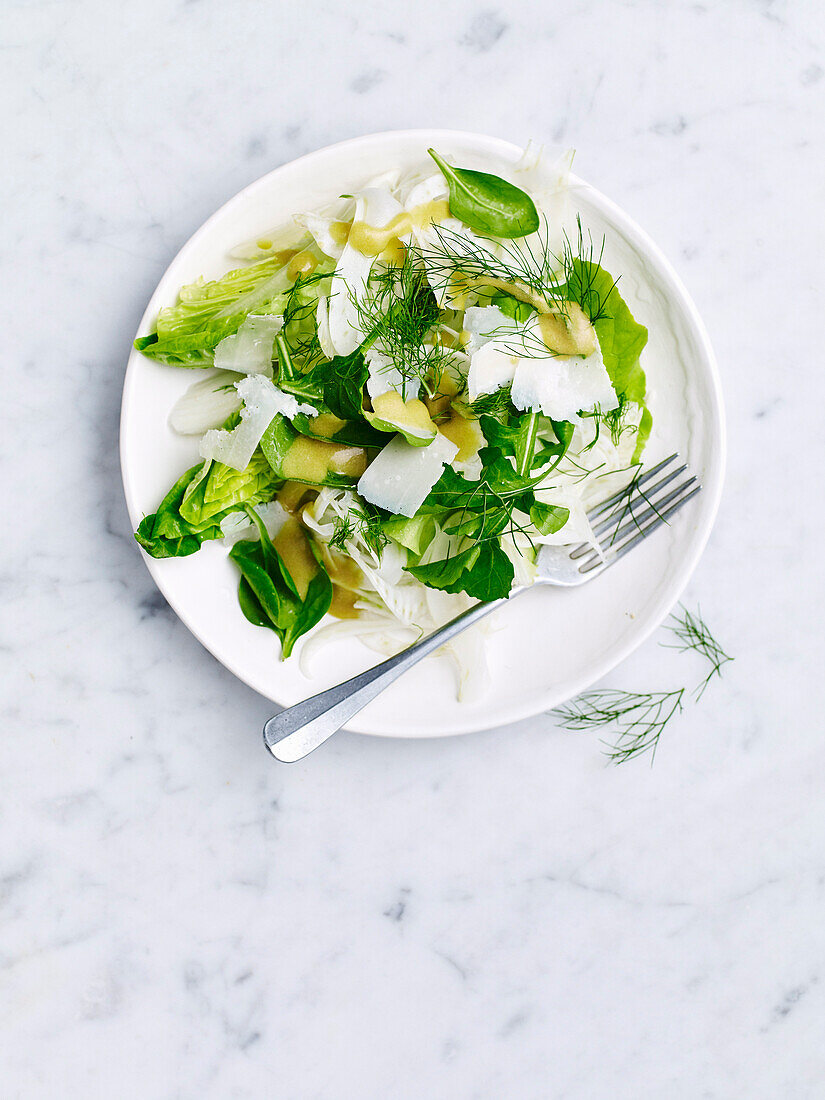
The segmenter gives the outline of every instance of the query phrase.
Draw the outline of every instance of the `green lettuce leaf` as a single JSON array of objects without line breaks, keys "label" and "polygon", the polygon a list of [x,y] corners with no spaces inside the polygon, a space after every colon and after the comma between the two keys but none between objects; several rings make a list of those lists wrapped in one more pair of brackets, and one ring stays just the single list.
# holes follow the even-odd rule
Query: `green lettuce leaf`
[{"label": "green lettuce leaf", "polygon": [[221,520],[244,505],[260,503],[271,500],[280,482],[260,452],[256,452],[243,473],[217,462],[207,461],[191,468],[175,483],[154,514],[144,517],[134,536],[147,553],[156,558],[189,556],[199,550],[202,542],[222,537]]},{"label": "green lettuce leaf", "polygon": [[277,476],[260,450],[256,450],[245,469],[240,472],[231,467],[212,460],[206,461],[186,488],[180,506],[180,516],[196,531],[212,527],[227,515],[245,505],[253,505],[271,500],[282,479]]},{"label": "green lettuce leaf", "polygon": [[172,487],[157,509],[156,513],[144,517],[135,533],[135,538],[145,551],[156,558],[185,557],[197,552],[205,539],[221,537],[220,526],[202,526],[198,531],[180,515],[180,508],[185,492],[196,476],[200,474],[202,466],[194,466],[185,472]]},{"label": "green lettuce leaf", "polygon": [[149,357],[168,364],[192,368],[208,367],[213,361],[215,347],[223,338],[235,332],[250,312],[279,312],[280,296],[287,289],[289,282],[283,260],[273,256],[251,266],[232,270],[217,280],[206,282],[202,279],[183,287],[175,304],[160,311],[153,334],[136,339],[134,346]]},{"label": "green lettuce leaf", "polygon": [[647,390],[645,373],[640,363],[640,357],[648,339],[648,330],[636,321],[626,303],[620,295],[614,280],[601,266],[591,261],[575,259],[567,282],[569,297],[578,303],[590,318],[596,330],[606,369],[620,401],[637,403],[641,408],[642,413],[633,460],[638,462],[651,430],[652,418],[646,403]]}]

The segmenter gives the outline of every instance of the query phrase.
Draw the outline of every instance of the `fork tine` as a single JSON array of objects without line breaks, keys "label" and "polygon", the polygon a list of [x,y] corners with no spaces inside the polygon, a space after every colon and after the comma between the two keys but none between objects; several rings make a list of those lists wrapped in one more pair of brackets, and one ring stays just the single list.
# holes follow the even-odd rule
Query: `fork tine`
[{"label": "fork tine", "polygon": [[[632,507],[633,494],[628,499],[628,506],[617,514],[613,513],[592,529],[597,539],[613,527],[618,527],[629,513],[632,519],[633,512]],[[652,497],[687,469],[687,464],[682,464],[646,492],[637,494],[640,503]],[[568,555],[574,560],[584,555],[591,546],[591,543],[583,543]],[[615,533],[612,541],[615,541]]]},{"label": "fork tine", "polygon": [[[587,518],[591,522],[627,494],[628,486],[627,486],[596,506],[587,513]],[[635,488],[647,483],[672,462],[679,457],[678,452],[669,456],[643,475],[639,476],[633,484]]]},{"label": "fork tine", "polygon": [[617,560],[638,544],[638,542],[664,523],[692,498],[701,491],[702,486],[697,482],[689,493],[670,506],[667,510],[661,513],[661,519],[656,517],[653,523],[621,546],[617,552],[611,557],[611,561]]},{"label": "fork tine", "polygon": [[[580,566],[579,572],[585,574],[605,564],[612,564],[664,523],[688,501],[702,489],[695,476],[691,477],[655,504],[647,506],[642,513],[623,525],[616,533],[606,551],[609,556],[607,563],[595,550]],[[631,538],[625,538],[630,532]]]},{"label": "fork tine", "polygon": [[[687,469],[687,463],[683,463],[654,485],[645,493],[640,493],[640,486],[648,482],[674,460],[679,454],[671,454],[670,458],[661,462],[637,481],[631,483],[613,499],[617,500],[624,496],[627,496],[627,506],[623,509],[615,509],[604,519],[592,528],[594,537],[599,540],[611,527],[616,527],[624,520],[628,513],[632,516],[632,502],[637,496],[640,501],[653,496]],[[593,542],[581,542],[570,551],[570,556],[574,561],[593,549]],[[592,521],[593,512],[586,517]]]}]

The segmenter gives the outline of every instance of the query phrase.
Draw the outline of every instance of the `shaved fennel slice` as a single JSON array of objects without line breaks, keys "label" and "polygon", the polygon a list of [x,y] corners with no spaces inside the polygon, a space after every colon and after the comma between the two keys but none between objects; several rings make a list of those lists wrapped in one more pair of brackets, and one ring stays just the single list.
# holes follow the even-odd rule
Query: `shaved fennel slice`
[{"label": "shaved fennel slice", "polygon": [[302,412],[314,416],[318,411],[310,405],[299,404],[293,396],[284,393],[268,379],[261,375],[248,375],[235,384],[237,392],[244,402],[240,423],[232,430],[210,430],[204,436],[199,447],[202,457],[219,461],[241,472],[248,464],[264,433],[275,416],[279,414],[290,417]]},{"label": "shaved fennel slice", "polygon": [[369,466],[358,482],[357,491],[364,499],[397,515],[413,517],[441,475],[444,465],[453,460],[459,448],[439,432],[432,441],[427,447],[414,447],[401,436],[394,437]]},{"label": "shaved fennel slice", "polygon": [[[338,261],[330,288],[328,311],[330,341],[337,355],[349,355],[365,340],[360,324],[359,306],[367,294],[367,284],[375,257],[362,253],[348,240]],[[403,211],[401,204],[385,188],[367,188],[356,196],[355,220],[376,228],[384,227]]]},{"label": "shaved fennel slice", "polygon": [[[444,177],[439,171],[428,175],[423,178],[419,176],[409,177],[399,185],[399,193],[405,209],[409,212],[421,206],[448,199],[448,186]],[[414,230],[414,237],[419,232],[425,232],[427,227],[422,230]]]},{"label": "shaved fennel slice", "polygon": [[569,198],[570,192],[569,180],[575,149],[568,149],[552,163],[544,153],[543,147],[528,143],[512,177],[515,184],[529,193],[544,217],[546,224],[538,233],[526,239],[523,243],[529,248],[536,246],[552,256],[562,256],[565,239],[575,240],[577,227],[571,219]]},{"label": "shaved fennel slice", "polygon": [[597,344],[597,350],[587,358],[554,356],[542,358],[520,358],[514,375],[511,398],[515,408],[540,412],[554,420],[575,420],[579,412],[610,411],[618,407],[618,400],[604,365],[600,349]]},{"label": "shaved fennel slice", "polygon": [[274,339],[283,327],[283,317],[279,315],[251,314],[243,321],[236,333],[226,337],[217,344],[214,354],[214,364],[216,368],[249,375],[264,373],[271,375]]},{"label": "shaved fennel slice", "polygon": [[169,426],[180,435],[201,435],[210,428],[217,428],[242,406],[242,401],[235,388],[238,376],[232,371],[210,371],[209,375],[192,384],[173,406],[168,419]]},{"label": "shaved fennel slice", "polygon": [[329,310],[329,298],[322,294],[318,299],[316,311],[316,327],[319,344],[324,355],[328,359],[334,359],[336,352],[332,340],[330,329]]},{"label": "shaved fennel slice", "polygon": [[[257,537],[257,529],[247,513],[240,511],[226,516],[221,522],[221,528],[224,541],[227,545],[231,545],[235,542],[248,536]],[[256,505],[255,510],[265,526],[271,538],[275,537],[290,515],[276,500],[268,503]]]},{"label": "shaved fennel slice", "polygon": [[241,243],[230,250],[228,254],[231,258],[249,260],[259,260],[272,255],[277,252],[300,248],[301,243],[300,236],[295,225],[290,223],[286,225],[266,230],[257,236]]},{"label": "shaved fennel slice", "polygon": [[308,212],[295,217],[295,221],[307,230],[325,255],[336,260],[340,259],[344,249],[344,243],[340,242],[333,234],[333,226],[340,223],[341,219],[322,215],[317,213]]},{"label": "shaved fennel slice", "polygon": [[373,347],[366,350],[365,356],[369,371],[366,386],[370,398],[374,399],[392,390],[403,394],[405,381],[404,375],[394,363],[391,357],[374,347]]}]

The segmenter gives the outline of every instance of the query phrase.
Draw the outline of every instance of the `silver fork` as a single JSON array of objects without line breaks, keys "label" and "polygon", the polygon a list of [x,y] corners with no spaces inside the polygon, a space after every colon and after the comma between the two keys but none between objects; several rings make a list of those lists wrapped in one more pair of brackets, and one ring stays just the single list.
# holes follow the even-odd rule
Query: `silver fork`
[{"label": "silver fork", "polygon": [[595,535],[600,541],[600,552],[587,543],[573,547],[543,546],[537,558],[537,577],[534,584],[513,590],[508,597],[479,603],[402,652],[352,678],[291,707],[268,720],[263,729],[264,742],[271,753],[282,762],[296,762],[321,745],[402,674],[446,642],[522,592],[539,585],[571,587],[585,583],[611,566],[672,516],[702,489],[696,477],[689,475],[686,463],[668,470],[680,456],[675,453],[635,479],[629,485],[587,513]]}]

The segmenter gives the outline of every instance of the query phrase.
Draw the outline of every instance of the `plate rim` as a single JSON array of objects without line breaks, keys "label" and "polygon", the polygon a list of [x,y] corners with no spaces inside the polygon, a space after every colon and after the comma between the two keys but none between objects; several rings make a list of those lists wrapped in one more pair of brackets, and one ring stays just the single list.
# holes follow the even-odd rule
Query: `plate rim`
[{"label": "plate rim", "polygon": [[[702,487],[705,504],[691,554],[682,563],[677,576],[655,605],[644,628],[574,682],[565,697],[570,700],[606,676],[644,643],[673,609],[694,573],[709,540],[721,502],[727,458],[727,431],[723,390],[717,362],[707,329],[696,305],[673,264],[642,227],[615,202],[581,177],[571,173],[570,183],[594,205],[600,208],[640,250],[654,258],[668,281],[668,294],[677,300],[694,334],[710,383],[712,421],[708,432],[713,444]],[[219,206],[181,245],[162,273],[142,315],[134,337],[142,335],[157,314],[159,300],[165,296],[167,277],[181,256],[235,206],[246,203],[277,174],[338,150],[398,139],[420,139],[431,145],[441,141],[469,142],[484,147],[483,152],[502,155],[507,160],[518,159],[523,149],[508,140],[472,131],[434,128],[412,128],[372,132],[327,145],[279,165],[249,183]],[[448,729],[410,725],[399,732],[360,727],[357,716],[343,728],[350,732],[379,737],[410,739],[442,738],[497,728],[531,718],[549,708],[538,695],[520,707],[514,707],[506,720],[491,727],[477,718],[452,723]],[[119,454],[122,484],[132,529],[142,513],[136,505],[125,449],[125,427],[132,394],[137,382],[136,363],[140,354],[132,344],[124,376],[119,423]],[[219,656],[194,627],[168,591],[153,559],[137,548],[154,583],[193,637],[224,667],[251,690],[280,708],[286,706],[251,684],[236,661]]]}]

